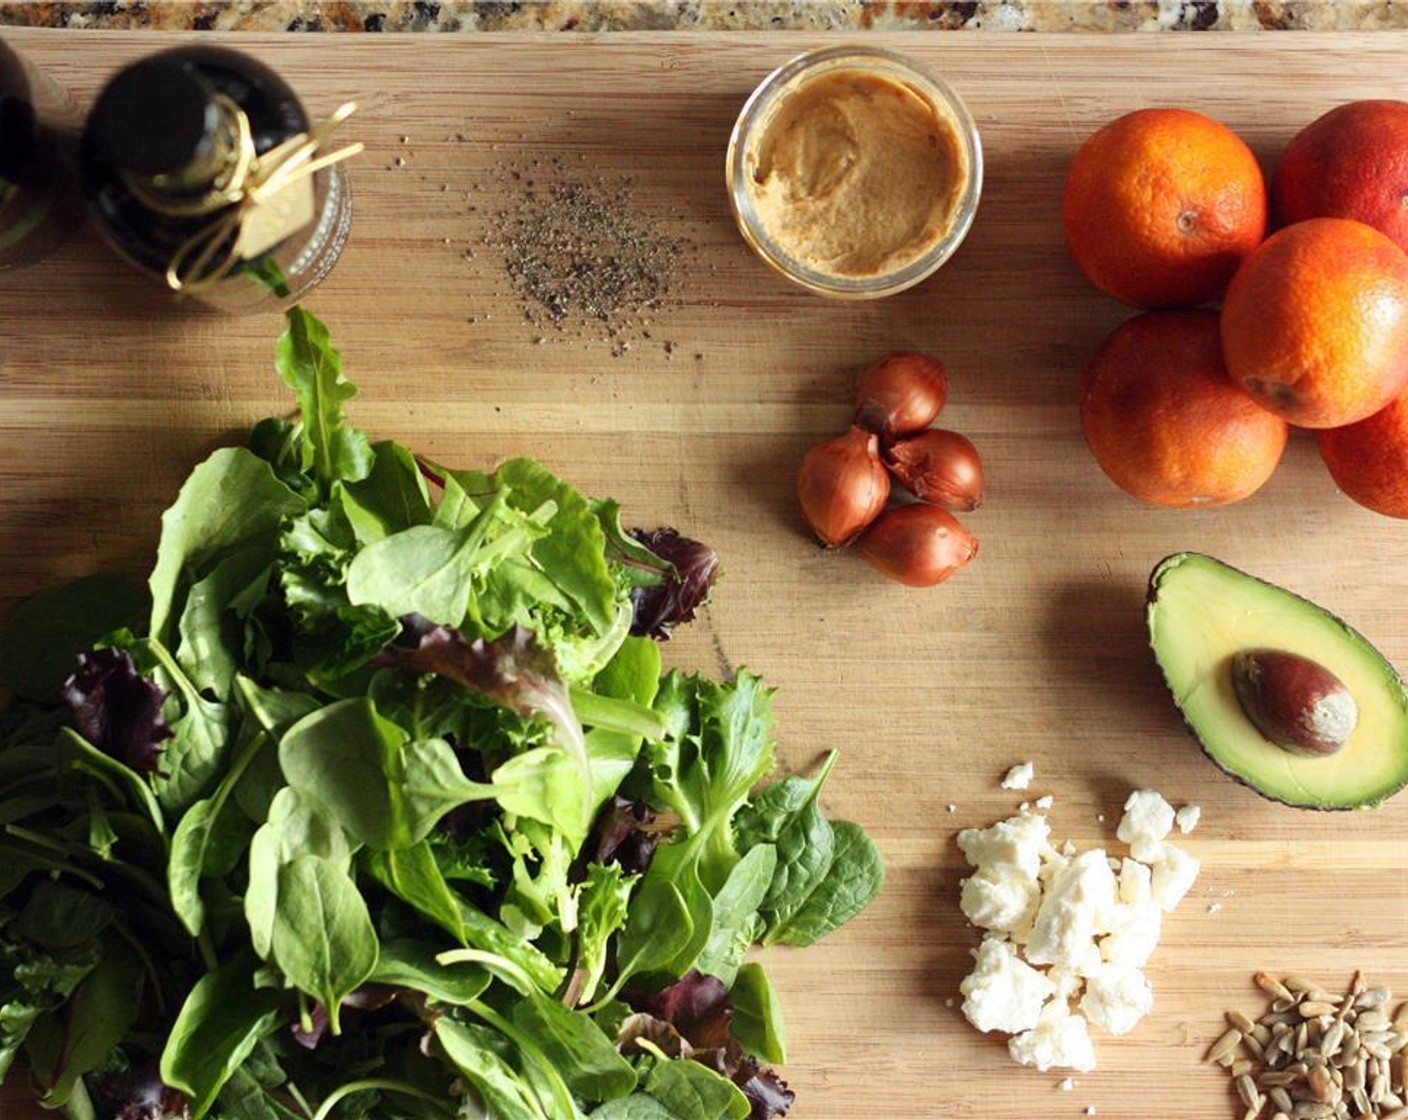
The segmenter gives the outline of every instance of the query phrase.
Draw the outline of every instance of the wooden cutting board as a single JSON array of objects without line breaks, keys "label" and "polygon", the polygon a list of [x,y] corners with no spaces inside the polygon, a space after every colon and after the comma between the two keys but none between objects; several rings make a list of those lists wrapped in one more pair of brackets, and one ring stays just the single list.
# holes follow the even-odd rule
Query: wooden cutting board
[{"label": "wooden cutting board", "polygon": [[[1296,437],[1271,485],[1240,507],[1186,513],[1142,507],[1103,479],[1082,445],[1075,407],[1078,372],[1102,336],[1128,313],[1084,284],[1063,251],[1058,208],[1065,168],[1078,143],[1101,123],[1137,106],[1186,105],[1237,128],[1270,167],[1294,130],[1346,98],[1408,97],[1407,38],[1390,34],[1199,36],[873,36],[935,68],[962,93],[981,127],[989,176],[977,224],[956,258],[929,283],[885,302],[840,304],[795,291],[754,260],[734,230],[723,190],[723,153],[737,109],[763,74],[796,52],[831,40],[806,34],[637,36],[237,37],[290,79],[316,114],[354,97],[363,107],[345,131],[369,145],[352,167],[357,209],[351,247],[309,306],[328,321],[361,394],[350,408],[358,424],[466,468],[533,454],[589,492],[619,497],[634,524],[670,524],[720,549],[728,571],[702,621],[668,647],[671,662],[721,673],[746,664],[776,686],[782,760],[803,769],[832,747],[843,752],[823,799],[831,816],[862,821],[889,861],[888,888],[864,917],[815,949],[766,954],[789,1018],[796,1120],[1078,1117],[1240,1116],[1223,1076],[1199,1061],[1227,1006],[1261,1007],[1249,975],[1261,967],[1345,983],[1356,966],[1408,995],[1408,795],[1375,814],[1312,814],[1274,805],[1222,777],[1184,732],[1145,650],[1143,584],[1155,561],[1176,549],[1204,550],[1324,603],[1408,667],[1408,527],[1364,512],[1337,494],[1308,438]],[[0,278],[0,608],[48,583],[106,565],[146,571],[162,511],[197,458],[290,401],[270,368],[277,317],[227,318],[174,307],[142,285],[85,230],[48,263]],[[968,1028],[954,999],[977,938],[958,912],[956,830],[1007,816],[1021,796],[997,789],[1005,768],[1028,758],[1037,766],[1031,796],[1052,793],[1055,835],[1107,845],[1127,791],[1148,785],[1205,810],[1189,846],[1205,867],[1150,965],[1157,1009],[1129,1037],[1096,1039],[1101,1068],[1058,1092],[1058,1076],[1013,1067],[1001,1041]],[[983,544],[975,565],[926,593],[882,583],[855,554],[823,554],[806,539],[793,505],[792,471],[806,446],[845,427],[855,373],[893,348],[929,349],[947,359],[954,385],[945,421],[977,442],[989,472],[986,504],[966,520]],[[527,324],[484,237],[519,189],[502,171],[553,155],[585,176],[635,176],[631,217],[666,222],[688,243],[674,300],[624,355],[597,338],[556,335]],[[87,100],[115,65],[176,39],[151,34],[14,32],[5,36]],[[0,1095],[0,1116],[27,1120],[20,1084]]]}]

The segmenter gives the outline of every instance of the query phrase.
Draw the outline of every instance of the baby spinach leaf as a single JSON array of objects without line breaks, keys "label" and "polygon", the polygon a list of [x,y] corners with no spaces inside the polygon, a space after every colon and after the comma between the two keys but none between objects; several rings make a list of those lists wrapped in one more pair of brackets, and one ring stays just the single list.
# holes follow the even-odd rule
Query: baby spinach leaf
[{"label": "baby spinach leaf", "polygon": [[328,704],[298,721],[285,733],[279,747],[279,763],[290,785],[307,791],[324,800],[354,839],[377,849],[407,848],[421,841],[443,815],[464,802],[492,798],[494,790],[465,777],[452,748],[442,739],[410,739],[400,726],[382,717],[370,699],[353,698]]},{"label": "baby spinach leaf", "polygon": [[539,948],[512,933],[505,925],[460,896],[457,896],[466,940],[472,948],[506,959],[544,991],[554,991],[561,981],[563,971]]},{"label": "baby spinach leaf", "polygon": [[[445,1054],[473,1087],[496,1120],[549,1120],[533,1093],[506,1059],[502,1042],[487,1029],[441,1016],[434,1021],[433,1032]],[[571,1120],[557,1117],[552,1120]]]},{"label": "baby spinach leaf", "polygon": [[113,921],[116,911],[111,903],[88,890],[61,880],[43,880],[36,884],[28,899],[10,925],[10,931],[44,950],[60,950],[78,947],[97,938]]},{"label": "baby spinach leaf", "polygon": [[467,940],[457,897],[444,878],[428,842],[422,841],[402,849],[384,850],[369,849],[362,856],[363,864],[372,877],[423,916],[453,936],[463,945]]},{"label": "baby spinach leaf", "polygon": [[745,1120],[751,1111],[746,1097],[732,1082],[692,1059],[656,1060],[645,1080],[645,1091],[681,1120]]},{"label": "baby spinach leaf", "polygon": [[739,968],[729,994],[733,1012],[730,1022],[730,1032],[751,1056],[778,1065],[786,1063],[786,1032],[781,1007],[761,966],[756,962],[748,962]]},{"label": "baby spinach leaf", "polygon": [[538,1048],[557,1069],[573,1094],[579,1098],[598,1101],[624,1096],[636,1088],[637,1078],[635,1070],[617,1050],[614,1044],[588,1015],[568,1008],[556,1000],[540,993],[531,993],[514,1005],[511,1018],[518,1027],[533,1038]]},{"label": "baby spinach leaf", "polygon": [[634,1093],[629,1096],[608,1102],[590,1113],[590,1120],[680,1120],[679,1116],[668,1109],[655,1098],[644,1093]]},{"label": "baby spinach leaf", "polygon": [[343,374],[340,353],[331,346],[328,329],[321,321],[298,306],[286,311],[287,328],[276,343],[275,368],[297,397],[300,414],[303,471],[310,473],[324,497],[329,494],[335,480],[357,480],[365,476],[370,466],[370,451],[365,434],[343,425],[343,406],[357,391]]},{"label": "baby spinach leaf", "polygon": [[222,1088],[217,1100],[217,1115],[223,1120],[300,1120],[300,1115],[287,1108],[242,1067],[235,1070],[230,1078]]},{"label": "baby spinach leaf", "polygon": [[839,821],[834,824],[834,856],[827,874],[788,922],[768,931],[770,940],[796,946],[810,945],[860,913],[878,894],[884,883],[884,865],[878,850],[860,826],[848,821]]},{"label": "baby spinach leaf", "polygon": [[0,630],[0,680],[23,700],[53,704],[65,680],[74,672],[78,653],[91,647],[110,632],[138,625],[150,612],[150,598],[144,588],[125,577],[99,573],[43,590],[16,607]]},{"label": "baby spinach leaf", "polygon": [[345,833],[326,807],[314,795],[286,786],[273,799],[266,822],[255,833],[250,844],[248,864],[248,884],[244,897],[244,909],[254,949],[261,959],[270,959],[274,925],[279,905],[279,869],[303,853],[323,857],[344,872],[351,866],[352,852]]},{"label": "baby spinach leaf", "polygon": [[261,1039],[276,1029],[283,1020],[281,992],[254,987],[254,958],[246,951],[201,977],[184,1002],[162,1050],[160,1069],[162,1081],[190,1097],[193,1120],[201,1118]]},{"label": "baby spinach leaf", "polygon": [[776,846],[777,858],[773,879],[761,904],[768,928],[764,938],[767,942],[778,928],[785,927],[826,876],[833,860],[834,842],[832,827],[822,814],[817,799],[836,757],[833,753],[815,780],[793,776],[769,785],[738,817],[738,839],[741,846],[765,842]]},{"label": "baby spinach leaf", "polygon": [[226,704],[208,701],[192,683],[166,648],[156,640],[144,639],[133,644],[133,654],[142,668],[148,670],[168,691],[167,709],[176,708],[179,714],[167,715],[172,735],[163,753],[162,766],[152,779],[152,787],[160,804],[168,812],[179,813],[211,790],[223,773],[232,744],[233,714]]},{"label": "baby spinach leaf", "polygon": [[770,844],[758,844],[751,848],[733,869],[723,886],[713,899],[712,914],[713,921],[709,937],[693,964],[700,972],[717,977],[730,988],[746,952],[762,931],[764,925],[757,911],[772,882],[777,862],[776,848]]},{"label": "baby spinach leaf", "polygon": [[[662,970],[674,971],[672,965],[677,958],[689,955],[689,947],[697,941],[696,912],[690,900],[698,900],[697,876],[692,885],[681,884],[664,875],[644,879],[636,889],[626,924],[621,932],[618,945],[618,974],[611,995],[631,976]],[[712,916],[704,913],[706,921]]]},{"label": "baby spinach leaf", "polygon": [[378,941],[366,903],[345,869],[319,855],[299,855],[279,868],[270,958],[293,984],[326,1007],[332,1033],[340,1033],[339,1009],[344,998],[368,979],[375,968],[378,955]]},{"label": "baby spinach leaf", "polygon": [[302,513],[305,502],[276,477],[268,463],[243,448],[222,448],[196,467],[183,485],[175,503],[162,515],[162,531],[155,565],[149,580],[152,608],[148,635],[163,643],[173,640],[172,628],[179,617],[190,582],[209,572],[220,559],[233,552],[260,544],[274,546],[282,519]]},{"label": "baby spinach leaf", "polygon": [[400,939],[382,942],[376,968],[368,979],[371,983],[423,992],[431,999],[461,1007],[480,996],[492,980],[489,973],[482,968],[470,964],[444,965],[436,961],[439,948],[424,942]]}]

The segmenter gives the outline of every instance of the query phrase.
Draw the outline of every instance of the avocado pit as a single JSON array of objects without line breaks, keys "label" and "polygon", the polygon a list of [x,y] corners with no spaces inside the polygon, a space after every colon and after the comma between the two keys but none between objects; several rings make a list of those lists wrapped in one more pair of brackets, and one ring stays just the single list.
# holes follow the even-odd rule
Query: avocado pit
[{"label": "avocado pit", "polygon": [[1358,705],[1349,690],[1335,674],[1314,660],[1280,649],[1246,649],[1234,655],[1231,666],[1233,686],[1244,713],[1267,740],[1294,754],[1315,757],[1332,755],[1346,744],[1358,722]]}]

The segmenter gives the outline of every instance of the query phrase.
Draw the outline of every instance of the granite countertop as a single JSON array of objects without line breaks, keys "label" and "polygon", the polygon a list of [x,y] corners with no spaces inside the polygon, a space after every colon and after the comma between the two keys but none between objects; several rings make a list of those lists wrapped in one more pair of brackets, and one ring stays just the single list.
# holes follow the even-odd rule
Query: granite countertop
[{"label": "granite countertop", "polygon": [[370,32],[444,31],[791,30],[935,29],[939,30],[1116,31],[1210,31],[1408,28],[1408,5],[1386,0],[987,0],[639,0],[514,0],[210,0],[102,0],[98,2],[44,2],[40,0],[0,0],[0,25],[88,28]]}]

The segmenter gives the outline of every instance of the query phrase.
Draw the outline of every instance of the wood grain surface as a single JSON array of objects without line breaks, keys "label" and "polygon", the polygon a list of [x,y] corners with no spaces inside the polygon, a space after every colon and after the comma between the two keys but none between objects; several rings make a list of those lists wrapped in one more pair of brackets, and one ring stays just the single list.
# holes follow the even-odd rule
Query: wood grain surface
[{"label": "wood grain surface", "polygon": [[[771,67],[826,39],[804,35],[420,38],[238,37],[291,80],[315,114],[355,97],[362,108],[348,129],[369,146],[352,167],[357,209],[350,249],[308,305],[328,321],[361,393],[349,408],[355,423],[466,468],[533,454],[589,492],[620,498],[633,524],[671,524],[718,547],[728,570],[702,620],[668,647],[670,662],[722,673],[746,664],[776,686],[783,761],[805,769],[830,747],[843,752],[823,798],[830,815],[862,821],[889,861],[888,888],[868,913],[816,949],[766,953],[788,1015],[796,1120],[1079,1117],[1219,1118],[1240,1115],[1223,1075],[1199,1061],[1229,1005],[1260,1008],[1253,969],[1294,971],[1338,985],[1357,967],[1408,995],[1408,795],[1373,814],[1317,814],[1280,808],[1221,776],[1184,732],[1147,653],[1143,605],[1147,572],[1167,552],[1196,548],[1295,589],[1346,617],[1402,666],[1408,664],[1408,526],[1363,511],[1335,492],[1310,439],[1297,435],[1272,483],[1240,507],[1184,513],[1141,506],[1106,482],[1083,447],[1075,409],[1078,373],[1102,336],[1129,313],[1084,284],[1064,253],[1059,218],[1064,169],[1079,142],[1099,124],[1137,106],[1186,105],[1235,127],[1270,167],[1297,128],[1346,98],[1408,96],[1408,38],[1388,33],[1225,37],[875,36],[948,78],[976,115],[987,154],[987,188],[974,230],[952,263],[918,289],[877,303],[832,303],[788,286],[753,258],[733,228],[723,186],[723,151],[742,100]],[[278,317],[231,318],[170,306],[83,230],[55,258],[0,282],[0,612],[47,583],[102,567],[147,570],[161,512],[196,459],[290,401],[270,366]],[[956,830],[1007,816],[1021,796],[997,789],[1005,767],[1028,758],[1037,766],[1031,796],[1053,793],[1055,835],[1107,845],[1128,790],[1151,786],[1205,811],[1187,847],[1205,862],[1199,885],[1169,921],[1150,969],[1157,1007],[1129,1037],[1096,1037],[1101,1068],[1062,1093],[1057,1076],[1013,1067],[1000,1040],[969,1029],[955,999],[977,938],[958,912]],[[965,520],[982,542],[976,563],[943,587],[920,593],[882,582],[856,555],[821,553],[802,532],[791,477],[804,448],[846,426],[853,378],[869,360],[894,347],[931,350],[948,360],[953,389],[945,421],[977,442],[989,473],[985,506]],[[624,355],[598,339],[545,332],[525,322],[486,237],[511,198],[503,169],[554,155],[587,176],[634,176],[633,216],[668,222],[687,243],[676,298]],[[87,100],[115,65],[171,41],[154,34],[13,33],[6,36]],[[0,1095],[3,1120],[30,1120],[21,1084]]]}]

